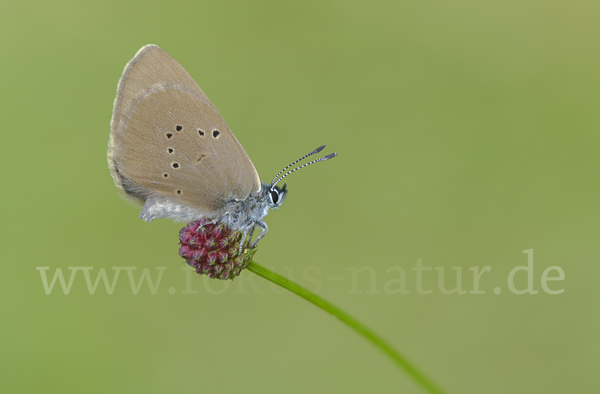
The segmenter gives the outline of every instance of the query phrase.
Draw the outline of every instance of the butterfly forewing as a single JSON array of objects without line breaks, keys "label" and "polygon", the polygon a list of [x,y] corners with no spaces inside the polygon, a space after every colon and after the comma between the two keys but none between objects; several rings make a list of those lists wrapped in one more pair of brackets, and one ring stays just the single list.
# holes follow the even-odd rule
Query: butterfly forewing
[{"label": "butterfly forewing", "polygon": [[249,157],[202,90],[179,63],[157,46],[149,45],[141,49],[126,67],[120,81],[114,106],[109,149],[109,161],[115,181],[123,190],[134,197],[141,199],[158,192],[206,212],[215,212],[229,199],[244,199],[252,192],[260,189],[259,177]]}]

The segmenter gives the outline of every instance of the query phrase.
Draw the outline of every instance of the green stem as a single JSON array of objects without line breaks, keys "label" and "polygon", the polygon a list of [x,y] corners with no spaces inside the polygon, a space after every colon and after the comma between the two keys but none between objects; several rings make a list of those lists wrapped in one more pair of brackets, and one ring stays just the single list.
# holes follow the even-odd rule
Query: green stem
[{"label": "green stem", "polygon": [[327,312],[335,316],[351,328],[378,347],[395,361],[397,365],[407,373],[423,387],[431,393],[436,393],[441,394],[444,392],[439,388],[424,374],[413,365],[402,355],[376,333],[342,310],[314,293],[292,281],[252,261],[248,267],[248,270],[261,277],[271,282],[296,294]]}]

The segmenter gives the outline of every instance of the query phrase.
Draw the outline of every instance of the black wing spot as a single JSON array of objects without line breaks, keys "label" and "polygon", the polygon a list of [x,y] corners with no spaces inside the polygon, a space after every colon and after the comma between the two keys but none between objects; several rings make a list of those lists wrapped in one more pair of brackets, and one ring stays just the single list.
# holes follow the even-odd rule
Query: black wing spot
[{"label": "black wing spot", "polygon": [[182,194],[182,191],[181,190],[177,190],[177,194],[180,195]]},{"label": "black wing spot", "polygon": [[200,164],[200,163],[203,159],[204,158],[208,156],[206,154],[202,154],[196,161],[196,164]]},{"label": "black wing spot", "polygon": [[214,138],[218,138],[220,134],[220,131],[216,130],[212,130],[214,131],[212,133]]},{"label": "black wing spot", "polygon": [[166,133],[166,137],[169,139],[172,138],[173,134],[171,133]]},{"label": "black wing spot", "polygon": [[175,162],[176,163],[172,163],[172,167],[177,169],[178,167],[179,169],[179,164]]},{"label": "black wing spot", "polygon": [[166,173],[164,173],[163,176],[164,178],[168,178],[169,175]]},{"label": "black wing spot", "polygon": [[168,152],[169,154],[173,154],[174,153],[174,149],[172,148],[168,148]]},{"label": "black wing spot", "polygon": [[199,129],[198,128],[198,132],[201,137],[205,135],[205,132],[203,130]]},{"label": "black wing spot", "polygon": [[176,125],[176,131],[181,131],[183,127],[180,125]]}]

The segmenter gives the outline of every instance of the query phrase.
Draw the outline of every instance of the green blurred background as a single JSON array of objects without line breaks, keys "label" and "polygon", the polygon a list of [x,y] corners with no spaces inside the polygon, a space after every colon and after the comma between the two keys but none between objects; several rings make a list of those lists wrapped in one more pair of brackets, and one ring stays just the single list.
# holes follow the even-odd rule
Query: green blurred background
[{"label": "green blurred background", "polygon": [[[183,261],[176,255],[179,224],[162,219],[149,224],[138,219],[139,209],[119,197],[107,170],[106,153],[113,99],[123,67],[143,44],[157,43],[183,65],[206,92],[252,158],[264,181],[289,162],[325,142],[340,157],[292,175],[288,182],[291,191],[284,207],[267,218],[270,227],[255,260],[305,285],[370,325],[450,393],[599,393],[599,210],[600,3],[591,1],[518,1],[495,2],[349,1],[25,2],[3,1],[0,7],[0,106],[3,140],[2,234],[0,392],[146,393],[150,392],[263,393],[420,393],[420,389],[380,352],[335,319],[293,295],[274,290],[268,283],[248,272],[228,286],[191,276],[192,294],[187,294]],[[68,296],[57,285],[47,296],[37,267],[47,267],[50,278],[59,267],[69,277],[68,267],[91,267],[92,281],[103,267],[112,279],[114,267],[128,267],[137,279],[145,267],[156,281],[159,267],[166,267],[155,295],[144,284],[135,296],[123,270],[111,296],[102,285],[90,296],[82,271],[77,272]],[[513,295],[506,286],[509,270],[527,263],[526,249],[534,249],[534,294]],[[438,269],[423,273],[427,295],[417,294],[413,268],[420,258],[424,266],[445,268],[445,287],[454,288],[454,267],[462,267],[462,286],[468,293],[445,295],[438,288]],[[566,278],[548,285],[565,292],[553,296],[541,290],[541,273],[552,265],[563,268]],[[492,267],[481,279],[482,294],[473,294],[472,267]],[[396,266],[405,269],[407,294],[393,293]],[[525,272],[519,272],[515,285],[520,289],[526,286]],[[353,280],[352,269],[367,267]]]}]

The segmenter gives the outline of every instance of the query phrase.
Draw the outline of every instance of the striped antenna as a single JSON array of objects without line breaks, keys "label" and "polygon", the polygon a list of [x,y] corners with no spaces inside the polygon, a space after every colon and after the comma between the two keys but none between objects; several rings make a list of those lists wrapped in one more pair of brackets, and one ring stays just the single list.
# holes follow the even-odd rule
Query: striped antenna
[{"label": "striped antenna", "polygon": [[[289,168],[300,161],[304,160],[305,159],[309,156],[311,156],[322,151],[324,148],[325,150],[325,145],[322,145],[318,147],[318,148],[311,152],[306,154],[279,172],[271,182],[272,185],[277,179],[278,176],[282,174]],[[282,176],[282,178],[280,180],[284,178]]]},{"label": "striped antenna", "polygon": [[[271,184],[271,187],[273,187],[283,179],[290,174],[300,169],[315,163],[328,160],[338,155],[336,154],[338,153],[332,153],[330,154],[315,160],[311,161],[300,166],[294,169],[289,171],[279,178],[276,182]],[[315,153],[323,149],[324,145],[323,146],[319,148],[315,152]],[[311,154],[315,154],[313,153],[311,152]],[[289,168],[289,166],[285,168]]]}]

